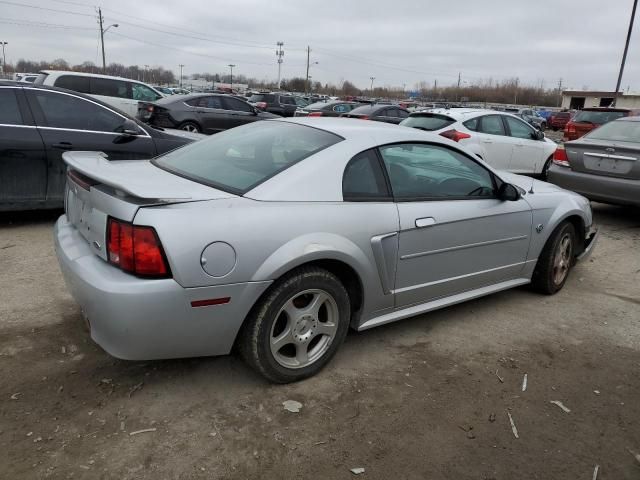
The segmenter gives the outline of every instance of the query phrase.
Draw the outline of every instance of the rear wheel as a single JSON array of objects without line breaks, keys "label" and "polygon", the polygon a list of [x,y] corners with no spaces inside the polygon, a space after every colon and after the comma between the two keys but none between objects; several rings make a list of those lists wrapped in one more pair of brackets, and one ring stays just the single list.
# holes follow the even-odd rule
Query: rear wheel
[{"label": "rear wheel", "polygon": [[312,267],[303,267],[292,272],[277,282],[263,299],[253,309],[238,339],[240,353],[248,364],[268,379],[277,383],[288,383],[312,376],[325,366],[334,355],[346,336],[350,318],[350,305],[348,293],[337,277],[324,269]]},{"label": "rear wheel", "polygon": [[193,122],[183,122],[179,127],[180,130],[182,130],[194,133],[200,133],[201,131],[200,127],[197,123]]},{"label": "rear wheel", "polygon": [[550,295],[554,294],[560,290],[564,286],[574,262],[576,239],[575,227],[570,222],[564,222],[554,231],[548,240],[538,260],[532,279],[532,286],[540,292]]},{"label": "rear wheel", "polygon": [[541,172],[541,179],[546,181],[548,177],[548,171],[551,165],[553,160],[553,156],[550,156],[546,161]]}]

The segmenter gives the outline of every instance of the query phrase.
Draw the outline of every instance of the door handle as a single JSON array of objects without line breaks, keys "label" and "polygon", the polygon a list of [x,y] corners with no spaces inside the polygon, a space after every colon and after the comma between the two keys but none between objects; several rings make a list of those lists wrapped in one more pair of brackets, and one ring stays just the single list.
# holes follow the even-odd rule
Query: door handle
[{"label": "door handle", "polygon": [[525,145],[521,144],[515,144],[515,147],[522,147]]},{"label": "door handle", "polygon": [[419,218],[415,220],[415,226],[418,228],[422,228],[432,226],[436,223],[436,220],[432,217],[422,217],[424,218]]},{"label": "door handle", "polygon": [[493,143],[493,141],[488,139],[483,139],[482,142],[485,143],[489,143],[487,144]]},{"label": "door handle", "polygon": [[53,149],[67,150],[71,150],[73,147],[72,143],[68,142],[61,142],[51,145]]}]

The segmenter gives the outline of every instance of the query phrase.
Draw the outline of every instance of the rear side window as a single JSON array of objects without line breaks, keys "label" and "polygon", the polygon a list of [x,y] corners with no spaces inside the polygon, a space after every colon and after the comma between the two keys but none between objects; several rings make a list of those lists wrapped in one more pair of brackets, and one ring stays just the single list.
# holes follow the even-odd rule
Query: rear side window
[{"label": "rear side window", "polygon": [[480,132],[493,135],[505,135],[504,125],[500,116],[498,115],[488,115],[481,117],[481,120],[479,130]]},{"label": "rear side window", "polygon": [[304,159],[341,141],[342,137],[326,131],[302,125],[282,122],[261,121],[227,130],[168,153],[155,159],[153,163],[157,166],[180,176],[229,192],[242,195],[266,180]]},{"label": "rear side window", "polygon": [[628,115],[623,111],[582,111],[577,113],[573,120],[574,124],[576,122],[591,123],[601,125],[625,116]]},{"label": "rear side window", "polygon": [[428,113],[428,114],[413,115],[402,121],[400,125],[404,126],[411,127],[429,131],[433,131],[441,129],[453,124],[455,120],[445,115]]},{"label": "rear side window", "polygon": [[98,95],[121,98],[131,98],[131,92],[129,88],[130,84],[127,82],[118,80],[95,77],[90,80],[91,94]]},{"label": "rear side window", "polygon": [[333,107],[333,111],[339,113],[345,113],[350,111],[350,106],[345,104],[338,104]]},{"label": "rear side window", "polygon": [[204,108],[219,109],[223,109],[221,97],[217,96],[212,96],[208,97],[201,97],[191,100],[187,102],[190,106]]},{"label": "rear side window", "polygon": [[343,199],[346,201],[378,201],[390,198],[385,178],[375,150],[369,150],[359,154],[352,158],[345,168],[342,185],[343,189]]},{"label": "rear side window", "polygon": [[156,101],[162,97],[150,88],[145,85],[134,83],[131,84],[132,93],[132,97],[134,100],[145,101]]},{"label": "rear side window", "polygon": [[406,111],[401,109],[397,109],[397,113],[400,118],[407,118],[409,115],[410,114]]},{"label": "rear side window", "polygon": [[272,94],[253,94],[249,99],[250,102],[260,102],[273,103],[274,101],[274,95]]},{"label": "rear side window", "polygon": [[13,125],[22,125],[23,122],[16,96],[14,89],[0,89],[0,124]]},{"label": "rear side window", "polygon": [[505,119],[509,127],[510,132],[510,136],[513,137],[532,140],[533,136],[531,135],[535,133],[534,129],[522,121],[515,118],[504,116]]},{"label": "rear side window", "polygon": [[253,107],[247,103],[235,98],[225,97],[224,99],[225,109],[233,111],[248,112],[253,112]]},{"label": "rear side window", "polygon": [[90,77],[81,76],[73,75],[63,75],[55,79],[54,86],[71,90],[82,93],[90,93]]},{"label": "rear side window", "polygon": [[479,122],[479,117],[478,117],[465,121],[467,122],[463,122],[463,125],[468,129],[472,131],[476,131],[478,130]]}]

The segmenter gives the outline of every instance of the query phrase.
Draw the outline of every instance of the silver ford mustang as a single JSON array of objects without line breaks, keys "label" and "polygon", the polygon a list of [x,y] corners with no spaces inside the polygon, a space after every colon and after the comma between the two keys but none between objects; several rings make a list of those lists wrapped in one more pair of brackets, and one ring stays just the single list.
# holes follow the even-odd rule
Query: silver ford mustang
[{"label": "silver ford mustang", "polygon": [[575,261],[588,254],[597,240],[589,204],[584,197],[537,180],[493,170],[458,144],[439,136],[409,128],[352,119],[301,118],[258,122],[227,131],[148,161],[108,161],[102,153],[70,152],[63,154],[69,169],[64,213],[55,226],[56,253],[68,286],[84,313],[93,339],[112,355],[124,359],[153,359],[228,354],[235,345],[248,363],[272,382],[290,382],[313,375],[329,361],[343,341],[349,328],[363,330],[527,283],[549,295],[561,290]]}]

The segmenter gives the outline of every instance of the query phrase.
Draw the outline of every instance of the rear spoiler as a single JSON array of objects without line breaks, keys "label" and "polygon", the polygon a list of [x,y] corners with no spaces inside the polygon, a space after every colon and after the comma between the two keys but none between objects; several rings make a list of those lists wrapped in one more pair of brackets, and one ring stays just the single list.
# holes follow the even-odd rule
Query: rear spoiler
[{"label": "rear spoiler", "polygon": [[206,200],[218,198],[228,198],[234,196],[227,193],[189,180],[167,172],[150,164],[150,160],[128,160],[108,161],[106,153],[91,151],[71,151],[63,153],[62,158],[69,168],[81,174],[98,183],[106,185],[115,189],[117,194],[134,196],[143,199],[159,200],[165,202]]}]

